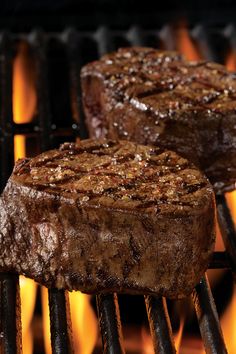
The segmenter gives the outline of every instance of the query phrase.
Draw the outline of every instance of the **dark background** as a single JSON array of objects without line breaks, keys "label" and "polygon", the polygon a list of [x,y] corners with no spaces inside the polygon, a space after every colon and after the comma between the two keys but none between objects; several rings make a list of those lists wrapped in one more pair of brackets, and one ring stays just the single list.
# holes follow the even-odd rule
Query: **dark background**
[{"label": "dark background", "polygon": [[35,1],[29,0],[5,0],[0,2],[0,28],[9,28],[15,31],[27,31],[33,27],[42,27],[46,30],[52,31],[61,29],[69,25],[73,26],[80,29],[93,29],[102,24],[105,24],[112,27],[127,27],[130,23],[140,25],[147,27],[160,26],[168,21],[172,22],[177,19],[183,18],[187,18],[190,25],[199,21],[208,25],[218,25],[224,22],[236,22],[236,1],[228,0],[207,0],[175,1],[171,0],[153,1],[147,0],[143,1],[127,0],[61,0],[54,1],[46,0]]}]

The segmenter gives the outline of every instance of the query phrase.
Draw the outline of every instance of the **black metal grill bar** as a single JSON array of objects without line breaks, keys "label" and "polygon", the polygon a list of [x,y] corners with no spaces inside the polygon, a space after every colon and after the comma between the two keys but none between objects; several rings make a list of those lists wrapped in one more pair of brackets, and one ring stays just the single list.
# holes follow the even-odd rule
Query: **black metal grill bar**
[{"label": "black metal grill bar", "polygon": [[[38,136],[40,131],[40,126],[36,123],[33,122],[29,123],[17,123],[19,124],[13,123],[12,128],[13,133],[15,134],[33,136]],[[73,126],[74,127],[69,128],[65,127],[61,128],[62,127],[57,127],[54,131],[54,127],[55,126],[51,125],[51,129],[53,136],[57,135],[61,136],[65,136],[73,134],[72,133],[72,128],[76,134],[78,132],[77,128]]]},{"label": "black metal grill bar", "polygon": [[52,350],[53,354],[65,354],[73,352],[72,345],[72,335],[69,305],[68,293],[61,290],[53,289],[48,290],[49,299],[50,319],[51,340]]},{"label": "black metal grill bar", "polygon": [[12,60],[13,56],[12,39],[8,33],[1,33],[0,38],[0,169],[1,173],[0,188],[0,192],[2,191],[11,173],[14,160],[14,156],[13,135],[11,129],[13,120],[12,109]]},{"label": "black metal grill bar", "polygon": [[236,275],[236,236],[234,223],[231,216],[226,200],[225,196],[221,195],[223,196],[217,196],[217,204],[218,220],[221,232],[224,242],[227,253],[234,276]]},{"label": "black metal grill bar", "polygon": [[[70,134],[79,135],[83,139],[86,135],[81,101],[80,78],[80,69],[82,65],[82,54],[80,50],[80,43],[87,38],[92,39],[99,55],[116,49],[114,38],[120,36],[130,45],[145,45],[149,36],[163,41],[165,49],[175,49],[175,35],[170,25],[157,30],[145,30],[134,26],[127,30],[121,31],[113,31],[106,27],[101,27],[95,32],[80,32],[72,29],[59,33],[45,33],[38,31],[24,35],[0,34],[0,125],[1,129],[0,142],[1,186],[3,188],[12,168],[14,156],[13,141],[14,134],[35,134],[39,137],[41,151],[53,147],[53,139],[58,133],[65,137]],[[12,114],[12,63],[14,40],[23,39],[30,45],[34,53],[37,75],[37,106],[38,110],[36,123],[20,124],[13,123]],[[70,75],[71,99],[72,111],[74,122],[71,127],[60,130],[60,126],[53,130],[48,83],[48,71],[47,44],[52,37],[64,44],[67,52]],[[205,277],[193,292],[193,297],[200,328],[207,353],[226,353],[217,315],[210,289]],[[49,303],[50,311],[52,348],[54,353],[68,353],[72,351],[71,340],[71,333],[67,299],[67,293],[53,289],[49,291]],[[116,295],[101,295],[97,296],[97,302],[104,349],[104,353],[124,353],[118,304]],[[175,353],[168,313],[164,299],[159,299],[148,295],[145,299],[150,326],[156,353]],[[2,326],[7,330],[6,325],[10,323],[11,332],[0,338],[6,349],[5,353],[20,352],[20,332],[16,321],[18,314],[10,311],[10,305],[5,306],[3,294],[9,299],[8,303],[12,305],[11,309],[18,309],[18,279],[13,275],[6,275],[6,283],[2,282],[5,275],[1,275],[1,318],[4,318],[4,311],[8,314],[8,318]],[[209,267],[213,269],[232,267],[234,272],[236,268],[236,242],[234,226],[224,197],[217,197],[219,219],[226,246],[226,252],[215,252]],[[193,28],[190,33],[209,60],[214,58],[214,53],[209,46],[208,29],[199,26]],[[229,29],[219,29],[220,34],[228,39],[233,46],[233,40],[234,28]],[[79,132],[76,128],[79,123]],[[94,56],[91,60],[98,59]]]},{"label": "black metal grill bar", "polygon": [[32,47],[34,51],[36,67],[36,80],[37,98],[38,102],[37,103],[39,124],[40,130],[39,129],[40,137],[40,147],[42,151],[52,148],[51,122],[50,102],[49,97],[49,93],[48,70],[46,48],[47,44],[48,36],[41,31],[38,30],[31,34],[30,40]]},{"label": "black metal grill bar", "polygon": [[211,269],[217,269],[230,268],[230,264],[229,262],[227,253],[222,251],[223,252],[215,252],[214,251],[213,256],[208,268]]},{"label": "black metal grill bar", "polygon": [[113,45],[114,41],[113,42],[112,37],[114,34],[113,32],[111,36],[111,34],[108,28],[104,26],[102,27],[100,27],[95,34],[94,38],[96,39],[97,44],[98,48],[98,52],[99,56],[101,56],[114,50],[115,50],[114,43]]},{"label": "black metal grill bar", "polygon": [[146,307],[148,316],[151,334],[152,336],[155,353],[162,354],[172,354],[176,353],[172,332],[170,321],[166,304],[166,300],[163,298],[159,298],[152,296],[145,296]]},{"label": "black metal grill bar", "polygon": [[73,29],[68,29],[70,30],[65,31],[62,38],[66,46],[68,60],[69,66],[71,98],[71,102],[72,114],[74,121],[74,132],[81,138],[87,138],[87,131],[86,131],[84,114],[82,106],[81,98],[82,94],[81,95],[80,76],[80,70],[82,66],[82,60],[80,50],[81,39],[77,31]]},{"label": "black metal grill bar", "polygon": [[97,297],[97,305],[99,321],[102,339],[103,349],[103,354],[124,354],[125,352],[123,346],[123,339],[120,318],[119,308],[117,296],[116,294],[99,294]]},{"label": "black metal grill bar", "polygon": [[17,275],[1,273],[0,276],[0,353],[7,354],[20,354],[22,345],[21,344],[21,332],[20,299],[19,278]]},{"label": "black metal grill bar", "polygon": [[198,25],[191,31],[192,37],[196,42],[200,51],[200,54],[203,55],[203,59],[211,61],[215,61],[215,57],[212,49],[210,43],[208,36],[208,32],[204,27],[203,25]]},{"label": "black metal grill bar", "polygon": [[145,43],[144,32],[137,26],[133,26],[127,33],[126,38],[128,39],[132,46],[141,46],[145,45]]},{"label": "black metal grill bar", "polygon": [[227,352],[222,333],[218,316],[214,301],[206,275],[205,275],[192,293],[192,297],[199,324],[201,334],[206,352],[208,354],[226,354]]}]

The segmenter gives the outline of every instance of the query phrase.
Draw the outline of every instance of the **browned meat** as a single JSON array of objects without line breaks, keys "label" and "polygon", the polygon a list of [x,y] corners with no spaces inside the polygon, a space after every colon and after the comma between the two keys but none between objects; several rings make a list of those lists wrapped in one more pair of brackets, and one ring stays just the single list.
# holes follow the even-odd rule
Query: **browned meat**
[{"label": "browned meat", "polygon": [[214,218],[215,208],[213,191],[208,181],[193,165],[173,152],[124,141],[117,142],[85,140],[77,144],[66,143],[57,150],[46,152],[34,158],[22,160],[17,163],[2,196],[0,204],[1,231],[0,244],[0,271],[14,271],[32,278],[49,287],[76,289],[89,293],[104,292],[151,293],[176,298],[189,294],[207,268],[214,244]]},{"label": "browned meat", "polygon": [[150,48],[125,48],[103,57],[100,61],[92,62],[84,67],[81,74],[82,80],[84,110],[87,118],[87,124],[91,137],[108,137],[112,139],[127,139],[143,144],[151,144],[172,150],[187,158],[201,168],[209,178],[217,192],[235,189],[236,171],[236,75],[227,71],[223,66],[209,62],[188,62],[175,53],[158,51]]}]

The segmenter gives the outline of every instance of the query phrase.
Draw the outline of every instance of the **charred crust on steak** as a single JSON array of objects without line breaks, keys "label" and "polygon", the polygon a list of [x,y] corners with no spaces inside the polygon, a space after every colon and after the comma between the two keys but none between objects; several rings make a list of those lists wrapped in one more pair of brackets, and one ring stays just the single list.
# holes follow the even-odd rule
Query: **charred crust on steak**
[{"label": "charred crust on steak", "polygon": [[75,198],[77,205],[100,206],[122,209],[132,208],[133,212],[139,208],[161,212],[165,212],[166,206],[170,204],[176,209],[182,210],[193,207],[197,209],[202,207],[198,199],[190,196],[209,186],[207,179],[190,163],[173,152],[155,148],[155,155],[152,147],[138,145],[131,142],[123,141],[118,142],[106,140],[96,141],[88,140],[82,144],[66,143],[60,146],[59,150],[53,150],[42,154],[35,158],[26,160],[18,165],[14,170],[12,178],[15,182],[31,188],[53,194],[56,206],[56,198],[69,193]]},{"label": "charred crust on steak", "polygon": [[96,140],[88,139],[77,144],[65,143],[57,150],[48,151],[34,158],[18,162],[0,199],[0,271],[10,271],[25,275],[47,286],[73,290],[80,290],[87,293],[110,292],[114,291],[135,294],[152,294],[174,298],[179,298],[189,295],[207,268],[214,247],[215,233],[215,204],[213,190],[207,178],[191,163],[173,152],[155,147],[140,145],[128,141]]},{"label": "charred crust on steak", "polygon": [[235,189],[236,171],[236,160],[235,156],[236,142],[235,132],[236,120],[236,76],[221,65],[207,61],[189,62],[176,53],[172,52],[155,50],[151,48],[135,48],[121,48],[116,52],[103,56],[100,60],[87,64],[82,70],[81,74],[83,93],[83,101],[87,124],[91,137],[105,137],[115,139],[125,139],[135,141],[142,144],[150,144],[173,150],[196,164],[206,173],[217,192]]}]

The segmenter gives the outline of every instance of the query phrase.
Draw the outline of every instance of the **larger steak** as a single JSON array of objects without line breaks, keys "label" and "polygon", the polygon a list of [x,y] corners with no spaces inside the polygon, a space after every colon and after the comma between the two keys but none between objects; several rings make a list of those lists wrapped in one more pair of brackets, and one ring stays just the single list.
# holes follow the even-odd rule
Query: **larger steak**
[{"label": "larger steak", "polygon": [[1,221],[0,256],[0,270],[5,271],[16,271],[50,287],[77,289],[88,293],[101,292],[153,293],[174,298],[186,296],[199,281],[207,267],[214,244],[214,218],[215,208],[213,191],[208,181],[191,163],[172,152],[124,141],[118,142],[85,140],[78,144],[63,144],[60,149],[46,152],[35,158],[22,160],[17,163],[2,196],[0,209]]},{"label": "larger steak", "polygon": [[173,150],[196,164],[206,173],[217,192],[235,189],[236,171],[236,75],[227,71],[223,66],[209,62],[188,62],[176,53],[159,51],[148,48],[126,48],[114,53],[106,55],[99,61],[92,62],[84,67],[81,74],[82,81],[84,109],[87,117],[87,123],[91,137],[106,137],[132,140],[142,144],[152,144]]}]

